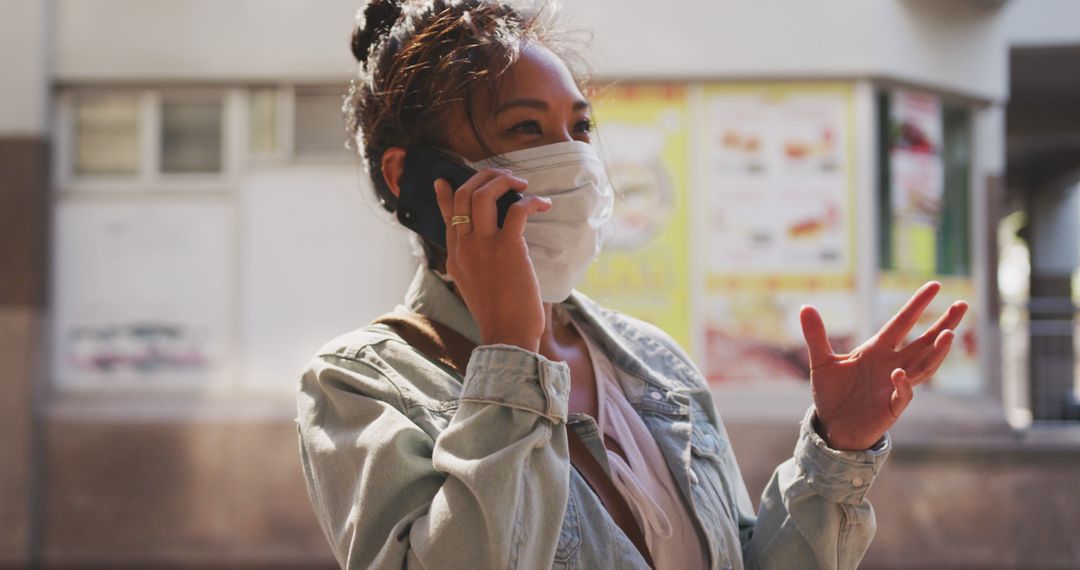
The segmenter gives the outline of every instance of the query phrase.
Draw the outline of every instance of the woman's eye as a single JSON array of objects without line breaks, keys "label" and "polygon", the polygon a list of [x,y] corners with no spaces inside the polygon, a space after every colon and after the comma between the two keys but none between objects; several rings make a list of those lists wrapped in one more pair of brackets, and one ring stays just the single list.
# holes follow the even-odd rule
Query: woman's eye
[{"label": "woman's eye", "polygon": [[581,133],[591,133],[595,127],[595,123],[590,119],[585,119],[578,122],[574,127]]},{"label": "woman's eye", "polygon": [[514,126],[511,130],[516,133],[533,134],[542,134],[542,131],[538,122],[530,120],[531,121],[525,121]]}]

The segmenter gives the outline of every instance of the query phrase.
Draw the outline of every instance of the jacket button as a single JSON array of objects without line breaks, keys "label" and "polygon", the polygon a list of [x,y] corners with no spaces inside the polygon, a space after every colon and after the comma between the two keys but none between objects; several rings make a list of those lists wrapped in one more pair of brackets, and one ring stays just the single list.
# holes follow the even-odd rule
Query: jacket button
[{"label": "jacket button", "polygon": [[856,477],[852,480],[852,484],[856,487],[860,487],[864,485],[864,480],[860,477]]},{"label": "jacket button", "polygon": [[650,393],[650,397],[654,400],[661,400],[663,397],[661,393],[657,391],[654,391]]}]

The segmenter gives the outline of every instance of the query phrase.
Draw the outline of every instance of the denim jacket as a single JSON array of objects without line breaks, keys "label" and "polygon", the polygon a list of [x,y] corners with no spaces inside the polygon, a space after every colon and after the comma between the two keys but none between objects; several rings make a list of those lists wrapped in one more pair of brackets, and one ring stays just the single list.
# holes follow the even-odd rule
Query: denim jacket
[{"label": "denim jacket", "polygon": [[[646,569],[648,565],[569,461],[566,430],[574,429],[606,470],[608,466],[596,420],[582,413],[568,414],[569,365],[511,345],[480,345],[473,352],[464,377],[415,350],[385,325],[370,325],[333,339],[318,351],[299,380],[297,423],[302,464],[315,514],[342,568],[509,569]],[[696,524],[694,529],[708,549],[712,568],[856,568],[875,532],[875,514],[865,496],[892,447],[888,435],[870,451],[844,452],[829,449],[811,426],[812,406],[803,419],[792,457],[777,467],[762,496],[756,515],[708,386],[699,370],[669,336],[650,324],[603,308],[576,290],[563,305],[612,359],[620,385],[658,444]],[[431,271],[421,266],[399,311],[414,311],[448,325],[479,345],[479,330],[463,302]]]}]

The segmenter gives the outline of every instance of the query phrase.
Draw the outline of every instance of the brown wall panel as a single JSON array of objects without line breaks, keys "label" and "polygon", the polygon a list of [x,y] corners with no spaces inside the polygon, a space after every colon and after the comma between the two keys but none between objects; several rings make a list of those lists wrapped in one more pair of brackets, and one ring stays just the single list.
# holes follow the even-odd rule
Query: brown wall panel
[{"label": "brown wall panel", "polygon": [[0,509],[0,566],[21,566],[28,560],[31,522],[29,496],[31,487],[30,454],[32,420],[30,410],[31,379],[34,368],[34,353],[39,324],[36,310],[30,308],[18,309],[0,307],[0,421]]},{"label": "brown wall panel", "polygon": [[43,306],[46,300],[47,240],[48,233],[47,146],[40,138],[0,138],[0,276],[0,305]]},{"label": "brown wall panel", "polygon": [[239,563],[255,565],[304,564],[333,567],[333,558],[310,507],[299,461],[293,422],[225,423],[151,423],[56,420],[48,425],[46,465],[48,495],[45,506],[44,560],[50,568],[71,565],[141,566],[161,564],[203,567],[225,563]]},{"label": "brown wall panel", "polygon": [[38,345],[40,321],[46,298],[48,196],[47,187],[47,145],[43,139],[31,137],[0,137],[0,391],[0,512],[0,566],[21,566],[28,563],[31,549],[31,479],[32,413],[31,398],[43,347]]},{"label": "brown wall panel", "polygon": [[[48,429],[45,559],[46,567],[207,567],[264,568],[283,566],[330,568],[336,567],[309,505],[297,455],[294,426],[291,422],[217,423],[164,422],[159,424],[54,420]],[[901,447],[896,449],[869,495],[877,513],[878,531],[862,568],[1044,568],[1080,566],[1080,497],[1072,491],[1080,477],[1080,455],[1064,451],[1034,452],[949,451],[938,449],[929,454]],[[755,502],[775,466],[790,456],[798,426],[732,424],[728,426],[738,458]]]},{"label": "brown wall panel", "polygon": [[[1080,454],[1074,449],[1038,451],[1018,444],[1012,449],[988,450],[935,448],[932,452],[898,443],[868,495],[877,516],[877,532],[860,568],[912,568],[940,570],[954,568],[1080,568],[1080,495],[1075,492],[1076,482],[1080,480]],[[755,506],[774,468],[792,455],[798,426],[735,424],[727,427]]]}]

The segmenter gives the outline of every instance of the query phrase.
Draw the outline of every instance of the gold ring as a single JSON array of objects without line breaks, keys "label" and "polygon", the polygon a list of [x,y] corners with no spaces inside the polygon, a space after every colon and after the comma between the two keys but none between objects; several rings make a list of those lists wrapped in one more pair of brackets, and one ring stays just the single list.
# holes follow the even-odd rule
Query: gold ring
[{"label": "gold ring", "polygon": [[457,216],[453,216],[450,221],[451,225],[454,226],[461,224],[471,223],[471,217],[468,215],[459,215]]}]

